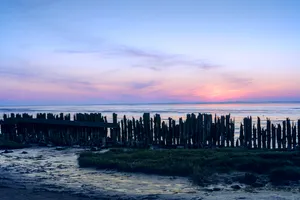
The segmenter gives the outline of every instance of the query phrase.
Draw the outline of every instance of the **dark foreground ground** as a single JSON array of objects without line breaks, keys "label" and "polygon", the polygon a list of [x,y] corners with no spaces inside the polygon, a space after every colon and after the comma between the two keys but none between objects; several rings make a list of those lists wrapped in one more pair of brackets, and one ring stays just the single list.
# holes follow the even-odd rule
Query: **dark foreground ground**
[{"label": "dark foreground ground", "polygon": [[[258,199],[267,200],[279,199],[284,200],[300,200],[300,187],[298,179],[299,156],[297,152],[274,152],[233,150],[229,149],[215,150],[145,150],[116,149],[105,150],[94,153],[82,153],[79,162],[82,166],[91,166],[101,168],[132,172],[145,172],[143,173],[129,173],[106,170],[84,169],[78,168],[78,154],[86,150],[70,148],[54,148],[33,148],[16,150],[11,153],[0,153],[0,199],[33,200],[37,199],[82,200],[93,198],[97,199],[126,200],[144,200],[148,199],[157,200],[220,200],[236,199],[254,200]],[[270,185],[270,178],[276,175],[275,167],[278,171],[284,169],[285,176],[282,180],[287,183],[287,187],[275,186]],[[181,177],[148,175],[144,173],[177,175],[190,177],[198,183],[209,181],[214,185],[199,187],[189,182],[187,178]],[[250,180],[250,185],[239,183],[235,177],[242,177],[241,181]],[[245,176],[245,172],[252,174]],[[214,175],[217,171],[220,175]],[[22,153],[25,149],[27,154]],[[28,188],[26,190],[18,188]]]},{"label": "dark foreground ground", "polygon": [[90,198],[80,197],[78,197],[73,195],[61,193],[50,192],[36,191],[24,189],[3,188],[2,188],[0,188],[0,199],[3,200],[86,200]]}]

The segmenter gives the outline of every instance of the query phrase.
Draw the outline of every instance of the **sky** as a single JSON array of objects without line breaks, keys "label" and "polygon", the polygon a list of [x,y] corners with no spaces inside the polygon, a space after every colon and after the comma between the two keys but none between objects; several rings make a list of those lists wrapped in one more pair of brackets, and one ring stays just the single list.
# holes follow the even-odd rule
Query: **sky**
[{"label": "sky", "polygon": [[300,101],[300,1],[294,0],[141,0],[0,0],[0,105],[12,104],[16,105],[37,104],[78,104],[195,102],[258,101]]}]

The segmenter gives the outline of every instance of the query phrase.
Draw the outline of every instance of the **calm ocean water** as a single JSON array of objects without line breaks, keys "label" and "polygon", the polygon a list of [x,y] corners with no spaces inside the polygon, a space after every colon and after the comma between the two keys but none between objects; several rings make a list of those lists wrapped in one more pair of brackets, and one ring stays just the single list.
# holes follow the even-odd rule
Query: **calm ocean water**
[{"label": "calm ocean water", "polygon": [[124,115],[137,118],[141,117],[144,112],[150,112],[152,117],[155,113],[161,114],[163,119],[167,119],[171,117],[176,120],[180,117],[186,118],[185,117],[187,113],[208,113],[220,115],[230,114],[235,120],[237,124],[241,122],[245,116],[252,116],[255,122],[258,115],[263,121],[267,118],[269,118],[274,122],[280,122],[288,117],[293,121],[300,119],[300,103],[258,103],[250,104],[242,103],[236,104],[230,103],[232,104],[148,104],[112,105],[91,105],[69,106],[0,106],[0,118],[2,118],[4,113],[8,114],[11,113],[27,113],[32,114],[48,112],[55,113],[67,113],[74,114],[78,112],[86,113],[95,112],[99,112],[106,116],[109,122],[112,120],[112,113],[117,113],[119,118],[120,118]]}]

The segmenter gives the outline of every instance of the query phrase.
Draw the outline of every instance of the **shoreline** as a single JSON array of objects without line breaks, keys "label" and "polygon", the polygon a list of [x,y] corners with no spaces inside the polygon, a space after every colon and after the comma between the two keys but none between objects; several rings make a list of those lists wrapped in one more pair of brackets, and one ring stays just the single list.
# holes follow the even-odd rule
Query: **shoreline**
[{"label": "shoreline", "polygon": [[12,200],[10,199],[19,200],[79,200],[143,200],[147,199],[158,200],[188,200],[186,199],[195,200],[216,200],[239,199],[254,200],[258,199],[271,200],[275,199],[288,200],[292,199],[295,200],[300,200],[299,192],[294,191],[272,190],[268,190],[264,189],[255,191],[250,189],[246,189],[233,192],[235,193],[225,190],[212,191],[207,190],[201,193],[202,194],[195,197],[179,196],[175,195],[177,194],[169,195],[156,194],[148,195],[125,195],[118,194],[105,196],[93,197],[88,197],[82,194],[73,194],[70,192],[63,192],[40,190],[26,188],[22,188],[4,187],[0,185],[1,200]]},{"label": "shoreline", "polygon": [[[44,191],[38,191],[27,189],[20,189],[5,187],[0,187],[1,200],[49,200],[59,199],[60,200],[87,200],[92,198],[82,197],[78,196],[67,193],[63,193]],[[101,200],[103,199],[104,200],[106,198],[102,198]]]},{"label": "shoreline", "polygon": [[[22,150],[16,150],[10,154],[1,154],[0,159],[1,165],[0,186],[9,186],[14,188],[0,188],[3,194],[3,198],[20,200],[39,199],[60,199],[64,200],[91,199],[102,199],[123,200],[127,199],[136,200],[152,199],[173,200],[196,200],[201,199],[206,200],[245,199],[261,199],[270,200],[278,197],[282,200],[293,199],[297,199],[300,193],[295,190],[284,190],[276,191],[276,188],[257,188],[253,190],[246,186],[239,190],[233,190],[220,184],[203,187],[193,185],[185,178],[173,176],[166,176],[148,175],[141,173],[134,173],[78,168],[77,163],[78,153],[83,152],[85,149],[74,149],[74,148],[59,150],[55,148],[39,147],[41,148],[27,148],[28,154],[22,154]],[[177,187],[178,183],[182,185]],[[77,177],[73,180],[74,175]]]}]

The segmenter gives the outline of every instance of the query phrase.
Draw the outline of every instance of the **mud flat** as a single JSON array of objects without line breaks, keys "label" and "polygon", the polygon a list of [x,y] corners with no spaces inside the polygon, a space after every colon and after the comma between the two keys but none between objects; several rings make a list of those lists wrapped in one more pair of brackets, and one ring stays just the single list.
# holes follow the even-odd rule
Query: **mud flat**
[{"label": "mud flat", "polygon": [[299,187],[296,185],[292,187],[278,189],[267,185],[259,188],[254,188],[237,182],[230,185],[238,185],[242,188],[238,190],[232,188],[227,184],[220,182],[220,184],[213,184],[203,187],[195,185],[188,177],[149,175],[142,173],[119,172],[112,170],[99,170],[91,168],[80,168],[77,161],[79,154],[86,150],[78,148],[70,148],[58,151],[56,148],[30,148],[23,150],[15,150],[11,153],[0,153],[0,185],[1,199],[47,199],[60,199],[64,200],[71,199],[134,199],[138,200],[145,199],[195,199],[193,200],[205,199],[300,199]]},{"label": "mud flat", "polygon": [[80,154],[79,163],[80,167],[94,167],[100,169],[109,169],[128,172],[141,172],[147,174],[151,174],[190,177],[195,183],[201,186],[222,183],[222,177],[224,182],[229,184],[236,181],[255,187],[262,187],[271,184],[277,186],[288,185],[292,186],[299,185],[300,177],[300,152],[296,151],[260,150],[252,150],[231,148],[217,149],[176,149],[168,150],[164,149],[150,150],[120,149],[112,149],[102,154],[90,152],[84,152]]},{"label": "mud flat", "polygon": [[65,200],[72,200],[89,199],[87,198],[81,197],[77,197],[73,195],[60,193],[52,192],[38,191],[22,189],[6,188],[0,188],[1,199],[4,200],[52,200],[56,199]]}]

